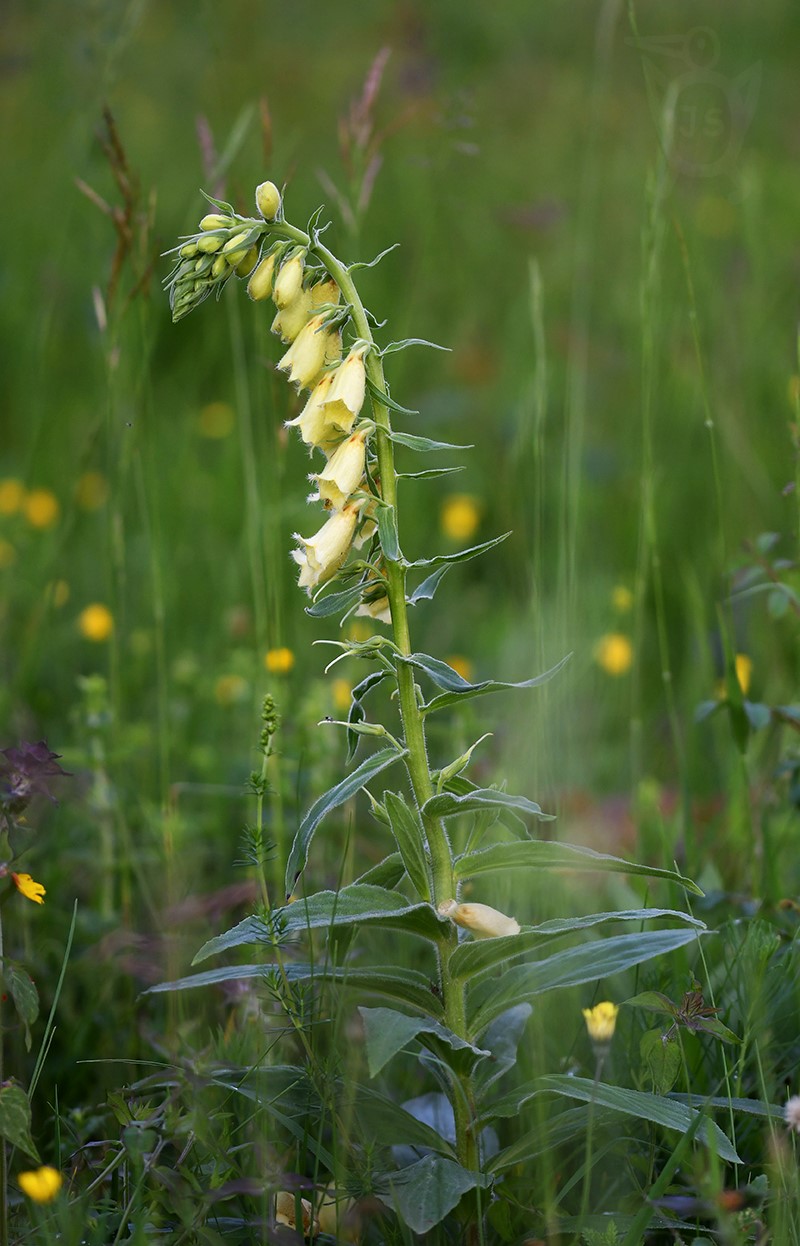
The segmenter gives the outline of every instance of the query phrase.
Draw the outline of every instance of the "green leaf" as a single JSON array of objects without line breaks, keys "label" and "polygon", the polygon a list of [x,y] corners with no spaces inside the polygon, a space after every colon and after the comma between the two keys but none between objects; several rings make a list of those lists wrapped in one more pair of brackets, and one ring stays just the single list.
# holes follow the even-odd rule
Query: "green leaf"
[{"label": "green leaf", "polygon": [[759,1100],[722,1096],[706,1098],[678,1093],[673,1093],[669,1095],[670,1100],[699,1108],[716,1108],[743,1112],[752,1115],[784,1121],[784,1112],[782,1106],[775,1105]]},{"label": "green leaf", "polygon": [[[490,1173],[499,1174],[521,1163],[526,1163],[542,1154],[552,1154],[561,1146],[577,1137],[585,1137],[589,1114],[588,1106],[568,1110],[549,1120],[543,1122],[532,1131],[516,1139],[514,1143],[489,1159],[486,1167]],[[481,1120],[494,1119],[499,1116],[517,1116],[524,1102],[532,1098],[537,1092],[529,1084],[520,1091],[524,1097],[520,1100],[515,1092],[491,1104]],[[597,1107],[592,1113],[595,1130],[605,1129],[607,1123],[613,1119],[613,1114]]]},{"label": "green leaf", "polygon": [[30,1134],[31,1112],[28,1096],[18,1084],[11,1082],[0,1088],[0,1136],[32,1158],[37,1163],[42,1163]]},{"label": "green leaf", "polygon": [[554,815],[544,813],[538,804],[521,796],[516,796],[493,789],[478,789],[463,796],[445,792],[431,798],[424,804],[422,812],[427,816],[448,817],[470,812],[479,811],[487,808],[522,812],[541,820],[552,820]]},{"label": "green leaf", "polygon": [[305,612],[310,616],[316,618],[328,617],[350,608],[358,602],[361,596],[363,586],[359,584],[341,591],[328,594],[320,597],[310,606],[305,608]]},{"label": "green leaf", "polygon": [[31,1051],[31,1039],[30,1026],[35,1023],[39,1013],[39,998],[37,989],[29,975],[21,968],[6,962],[3,971],[3,977],[24,1028],[26,1050]]},{"label": "green leaf", "polygon": [[526,689],[540,686],[556,675],[569,660],[572,655],[567,655],[551,669],[540,675],[525,681],[511,682],[488,680],[448,690],[445,694],[435,697],[421,707],[423,713],[427,714],[454,705],[459,704],[466,700],[496,692],[514,689]]},{"label": "green leaf", "polygon": [[694,928],[687,930],[651,931],[613,937],[569,948],[535,963],[518,966],[509,970],[498,980],[492,980],[470,993],[470,1031],[477,1035],[500,1013],[514,1004],[530,1000],[547,991],[575,986],[605,978],[672,951],[698,938],[698,932]]},{"label": "green leaf", "polygon": [[[587,1079],[561,1075],[552,1075],[538,1078],[539,1089],[581,1100],[684,1133],[693,1125],[698,1115],[697,1111],[673,1100],[626,1088],[608,1085]],[[722,1159],[737,1164],[742,1162],[735,1149],[727,1137],[713,1121],[706,1119],[697,1130],[698,1140],[713,1148]]]},{"label": "green leaf", "polygon": [[370,1076],[374,1078],[393,1057],[413,1040],[418,1038],[422,1041],[433,1039],[437,1041],[437,1046],[447,1046],[453,1054],[447,1062],[465,1073],[477,1062],[491,1053],[460,1038],[436,1020],[410,1016],[392,1009],[358,1007],[364,1023],[366,1046]]},{"label": "green leaf", "polygon": [[407,599],[408,605],[417,605],[421,600],[428,599],[432,599],[445,576],[449,570],[449,566],[443,566],[436,570],[423,580]]},{"label": "green leaf", "polygon": [[410,880],[422,900],[429,901],[431,897],[430,884],[425,848],[425,833],[420,819],[409,807],[401,795],[386,790],[383,800],[389,816],[392,830]]},{"label": "green leaf", "polygon": [[[476,982],[485,974],[492,971],[502,964],[540,946],[547,937],[558,937],[574,931],[613,921],[642,921],[660,918],[675,918],[699,930],[706,930],[705,923],[680,911],[665,909],[640,909],[599,913],[577,918],[555,919],[530,927],[523,927],[519,935],[463,942],[454,950],[449,962],[450,972],[454,977]],[[625,1004],[632,1004],[635,1000],[627,1000]]]},{"label": "green leaf", "polygon": [[219,967],[175,980],[156,984],[146,989],[142,995],[168,993],[219,984],[225,982],[255,979],[263,980],[270,971],[271,963],[247,964]]},{"label": "green leaf", "polygon": [[377,522],[379,539],[384,556],[391,561],[396,562],[400,561],[402,557],[400,550],[395,509],[393,505],[383,504],[378,507],[376,518]]},{"label": "green leaf", "polygon": [[445,555],[437,555],[431,558],[417,560],[407,564],[409,568],[420,567],[433,567],[466,561],[476,557],[499,545],[511,535],[510,531],[495,538],[464,550]]},{"label": "green leaf", "polygon": [[395,342],[390,343],[379,351],[381,357],[404,350],[406,348],[413,345],[419,345],[429,347],[433,349],[449,353],[452,349],[424,339],[416,338],[411,338]]},{"label": "green leaf", "polygon": [[510,843],[500,843],[460,856],[453,865],[456,878],[461,880],[496,871],[505,872],[521,868],[554,869],[613,872],[657,878],[677,884],[693,894],[703,895],[702,891],[695,883],[676,872],[655,867],[640,865],[584,847],[563,843],[530,840]]},{"label": "green leaf", "polygon": [[387,1138],[391,1137],[393,1145],[405,1145],[426,1147],[452,1158],[454,1154],[452,1145],[433,1128],[413,1115],[408,1111],[371,1087],[355,1086],[355,1109],[357,1120],[363,1131],[368,1134],[371,1142],[384,1146]]},{"label": "green leaf", "polygon": [[[458,445],[451,443],[437,441],[417,435],[393,431],[388,434],[391,441],[418,452],[429,452],[443,450],[456,450],[461,451],[475,448],[470,445]],[[400,411],[404,409],[394,407]]]},{"label": "green leaf", "polygon": [[398,1172],[390,1174],[384,1179],[390,1188],[395,1207],[400,1217],[411,1230],[418,1234],[426,1234],[456,1207],[463,1195],[472,1189],[489,1187],[491,1179],[479,1172],[465,1169],[453,1160],[441,1156],[429,1155]]},{"label": "green leaf", "polygon": [[399,853],[392,853],[366,871],[354,881],[358,883],[380,886],[389,890],[394,890],[404,876],[405,868]]},{"label": "green leaf", "polygon": [[415,472],[397,472],[398,479],[411,479],[415,480],[424,479],[433,479],[460,472],[465,470],[465,465],[457,465],[459,466],[433,468]]},{"label": "green leaf", "polygon": [[394,763],[402,756],[393,748],[386,748],[368,757],[353,772],[318,799],[305,816],[294,839],[287,863],[285,880],[287,896],[292,893],[298,878],[306,865],[310,843],[316,828],[327,813],[343,804],[371,779]]},{"label": "green leaf", "polygon": [[[352,689],[351,696],[351,703],[348,715],[348,723],[353,724],[361,723],[365,716],[362,704],[368,693],[388,677],[390,672],[382,669],[369,674]],[[354,729],[348,732],[348,742],[347,763],[351,761],[356,751],[360,736]]]},{"label": "green leaf", "polygon": [[[379,403],[391,410],[403,415],[419,415],[418,411],[406,408],[402,406],[393,399],[388,391],[383,391],[373,383],[369,376],[366,376],[366,384],[373,398]],[[395,434],[389,433],[390,438],[394,439]]]},{"label": "green leaf", "polygon": [[641,1062],[654,1093],[663,1096],[671,1090],[680,1073],[682,1061],[681,1051],[677,1043],[673,1041],[666,1042],[660,1029],[645,1031],[640,1040],[639,1049]]},{"label": "green leaf", "polygon": [[514,1006],[498,1016],[479,1039],[480,1045],[491,1051],[491,1060],[483,1062],[476,1069],[475,1078],[479,1086],[479,1097],[482,1098],[493,1084],[516,1064],[518,1048],[528,1020],[533,1010],[529,1003],[523,1003]]}]

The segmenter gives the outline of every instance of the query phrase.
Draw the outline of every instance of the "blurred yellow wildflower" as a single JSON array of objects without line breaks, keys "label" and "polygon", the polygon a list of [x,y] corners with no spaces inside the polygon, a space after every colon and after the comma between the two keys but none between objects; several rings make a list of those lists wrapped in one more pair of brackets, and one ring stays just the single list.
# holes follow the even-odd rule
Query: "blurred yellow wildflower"
[{"label": "blurred yellow wildflower", "polygon": [[7,515],[17,513],[23,506],[27,492],[22,482],[14,478],[7,478],[0,481],[0,514]]},{"label": "blurred yellow wildflower", "polygon": [[590,1008],[582,1009],[590,1039],[597,1043],[609,1043],[613,1037],[615,1031],[616,1021],[619,1010],[618,1006],[609,1001],[604,1001]]},{"label": "blurred yellow wildflower", "polygon": [[466,542],[474,536],[480,524],[481,510],[479,503],[473,496],[465,494],[450,494],[443,500],[440,510],[440,524],[442,532],[453,542]]},{"label": "blurred yellow wildflower", "polygon": [[75,492],[76,503],[80,509],[91,511],[99,509],[107,502],[110,490],[108,482],[102,474],[94,471],[83,473],[78,481]]},{"label": "blurred yellow wildflower", "polygon": [[293,651],[287,647],[278,647],[267,651],[264,660],[264,664],[268,672],[272,674],[286,674],[291,671],[295,663],[295,657]]},{"label": "blurred yellow wildflower", "polygon": [[220,401],[216,401],[203,406],[197,418],[197,430],[200,435],[209,439],[223,439],[232,433],[235,423],[235,414],[233,408],[227,403]]},{"label": "blurred yellow wildflower", "polygon": [[26,873],[12,873],[11,878],[18,891],[26,898],[38,904],[44,904],[43,898],[46,893],[44,886],[34,880],[30,874]]},{"label": "blurred yellow wildflower", "polygon": [[351,703],[352,684],[346,678],[337,678],[332,681],[331,690],[333,703],[336,710],[342,712],[348,711]]},{"label": "blurred yellow wildflower", "polygon": [[608,674],[614,677],[624,675],[630,670],[633,660],[633,647],[630,639],[627,635],[620,633],[609,633],[600,638],[594,648],[594,657],[599,666]]},{"label": "blurred yellow wildflower", "polygon": [[16,551],[13,545],[7,540],[0,538],[0,569],[5,569],[13,565],[16,560]]},{"label": "blurred yellow wildflower", "polygon": [[60,506],[58,500],[53,492],[44,488],[38,488],[28,493],[23,502],[25,516],[32,527],[39,529],[45,529],[54,525],[58,520],[60,512]]},{"label": "blurred yellow wildflower", "polygon": [[18,1173],[17,1181],[23,1193],[33,1201],[39,1203],[48,1203],[54,1200],[62,1186],[63,1180],[62,1174],[55,1168],[48,1166],[44,1166],[35,1170]]},{"label": "blurred yellow wildflower", "polygon": [[746,696],[750,688],[752,669],[753,665],[752,660],[747,654],[741,653],[737,653],[735,659],[735,673],[743,695]]},{"label": "blurred yellow wildflower", "polygon": [[446,661],[449,666],[466,681],[471,682],[473,678],[474,670],[472,663],[465,656],[455,654],[447,656]]},{"label": "blurred yellow wildflower", "polygon": [[249,688],[247,681],[242,676],[235,674],[229,674],[218,677],[214,687],[214,697],[218,704],[225,706],[242,701],[247,695]]},{"label": "blurred yellow wildflower", "polygon": [[114,629],[114,620],[111,611],[103,603],[92,603],[83,610],[78,617],[78,626],[82,636],[86,639],[96,643],[102,643],[109,639]]},{"label": "blurred yellow wildflower", "polygon": [[632,591],[625,585],[616,585],[612,592],[612,602],[614,609],[620,613],[626,613],[633,607],[634,597]]}]

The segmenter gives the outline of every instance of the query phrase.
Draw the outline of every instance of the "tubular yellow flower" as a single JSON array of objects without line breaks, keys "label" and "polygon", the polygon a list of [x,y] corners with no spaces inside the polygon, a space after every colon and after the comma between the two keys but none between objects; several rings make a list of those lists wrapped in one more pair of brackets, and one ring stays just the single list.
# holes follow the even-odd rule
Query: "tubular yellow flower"
[{"label": "tubular yellow flower", "polygon": [[614,677],[626,674],[631,668],[633,661],[633,647],[629,637],[621,633],[610,633],[600,638],[595,647],[594,653],[595,659],[600,667],[608,674]]},{"label": "tubular yellow flower", "polygon": [[391,607],[387,596],[383,596],[368,602],[362,601],[356,611],[356,616],[369,617],[381,622],[391,624]]},{"label": "tubular yellow flower", "polygon": [[281,208],[281,195],[276,185],[270,181],[265,181],[256,188],[256,208],[265,220],[275,220]]},{"label": "tubular yellow flower", "polygon": [[45,529],[54,525],[58,520],[60,512],[60,505],[55,495],[49,489],[39,488],[31,491],[24,500],[23,505],[25,516],[31,526],[38,529]]},{"label": "tubular yellow flower", "polygon": [[453,542],[465,542],[471,539],[479,527],[481,514],[479,503],[469,494],[450,494],[442,503],[440,514],[440,522],[443,533]]},{"label": "tubular yellow flower", "polygon": [[18,891],[26,898],[38,904],[44,904],[43,896],[47,893],[43,885],[35,881],[29,873],[12,873],[11,878]]},{"label": "tubular yellow flower", "polygon": [[277,365],[279,369],[289,373],[289,380],[300,388],[308,388],[318,377],[323,367],[331,334],[325,330],[326,320],[325,315],[315,315],[305,326]]},{"label": "tubular yellow flower", "polygon": [[23,507],[26,496],[26,491],[22,482],[14,478],[6,478],[0,482],[0,514],[9,515],[16,513]]},{"label": "tubular yellow flower", "polygon": [[303,548],[293,552],[293,557],[301,569],[298,584],[310,591],[316,586],[324,583],[334,575],[345,561],[351,545],[360,509],[355,503],[335,512],[315,535],[307,539],[295,533],[295,538]]},{"label": "tubular yellow flower", "polygon": [[326,402],[328,417],[343,433],[349,434],[364,402],[366,386],[364,358],[366,348],[362,347],[350,351],[346,360],[336,371],[334,382]]},{"label": "tubular yellow flower", "polygon": [[487,905],[481,904],[460,904],[451,899],[438,905],[438,913],[449,918],[456,924],[471,931],[477,938],[486,938],[517,935],[521,930],[516,920]]},{"label": "tubular yellow flower", "polygon": [[278,336],[285,342],[294,342],[307,323],[312,309],[312,296],[310,291],[303,289],[292,303],[278,312],[271,325],[271,331]]},{"label": "tubular yellow flower", "polygon": [[[301,1229],[297,1224],[296,1209],[297,1205],[295,1195],[287,1191],[281,1191],[275,1195],[275,1219],[277,1224],[282,1224],[294,1229]],[[311,1203],[305,1199],[299,1199],[302,1219],[302,1231],[304,1236],[317,1235],[319,1226],[314,1217]]]},{"label": "tubular yellow flower", "polygon": [[270,253],[260,262],[251,276],[247,288],[247,293],[252,300],[257,301],[266,299],[271,295],[274,277],[275,253]]},{"label": "tubular yellow flower", "polygon": [[335,450],[323,471],[310,477],[316,482],[320,499],[331,509],[340,510],[360,484],[364,475],[367,433],[363,429],[354,433]]},{"label": "tubular yellow flower", "polygon": [[63,1177],[57,1169],[49,1166],[43,1166],[36,1170],[22,1172],[18,1174],[17,1181],[23,1193],[33,1201],[39,1203],[49,1203],[55,1199],[63,1183]]},{"label": "tubular yellow flower", "polygon": [[589,1036],[592,1042],[604,1044],[610,1043],[615,1031],[616,1019],[620,1008],[612,1002],[604,1001],[590,1009],[586,1008],[582,1010],[586,1023]]},{"label": "tubular yellow flower", "polygon": [[273,298],[276,307],[282,309],[292,304],[301,292],[304,273],[304,252],[300,251],[293,254],[281,267],[274,281]]},{"label": "tubular yellow flower", "polygon": [[334,380],[335,373],[329,373],[324,376],[314,388],[301,414],[295,419],[287,422],[286,427],[297,427],[304,442],[311,447],[323,447],[340,437],[340,430],[332,425],[329,420],[325,403]]},{"label": "tubular yellow flower", "polygon": [[264,664],[268,672],[272,674],[287,674],[293,667],[295,663],[295,658],[292,650],[287,647],[279,647],[267,651],[264,660]]},{"label": "tubular yellow flower", "polygon": [[100,603],[92,603],[83,610],[78,617],[78,627],[84,638],[96,643],[102,643],[109,639],[114,629],[114,623],[113,616],[107,606]]},{"label": "tubular yellow flower", "polygon": [[326,305],[337,305],[340,300],[340,290],[338,285],[335,280],[333,278],[326,280],[322,280],[312,287],[310,292],[312,304],[314,308]]}]

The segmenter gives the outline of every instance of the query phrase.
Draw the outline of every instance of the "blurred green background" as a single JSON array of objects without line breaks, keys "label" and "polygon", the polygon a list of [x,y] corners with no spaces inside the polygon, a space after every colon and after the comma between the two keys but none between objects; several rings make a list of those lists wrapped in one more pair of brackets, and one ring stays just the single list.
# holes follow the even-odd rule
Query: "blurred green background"
[{"label": "blurred green background", "polygon": [[[797,397],[800,10],[792,2],[637,4],[633,23],[624,4],[426,3],[131,3],[74,1],[68,5],[6,3],[1,36],[6,212],[1,314],[5,353],[0,478],[0,713],[5,743],[45,736],[74,772],[25,865],[48,886],[55,960],[77,894],[90,983],[92,944],[146,981],[180,969],[220,911],[179,906],[231,878],[246,809],[241,786],[255,760],[260,698],[271,689],[284,715],[282,808],[273,811],[286,841],[301,808],[341,770],[342,739],[315,726],[362,673],[345,665],[323,675],[333,624],[308,620],[289,557],[293,531],[313,532],[318,517],[306,506],[308,457],[282,427],[298,403],[274,370],[279,353],[266,308],[249,304],[240,286],[173,327],[160,285],[170,266],[161,255],[203,215],[202,186],[249,213],[255,185],[267,176],[286,187],[286,215],[300,225],[325,202],[331,247],[347,259],[369,259],[395,241],[401,246],[362,279],[384,341],[416,335],[448,346],[450,354],[413,349],[389,361],[393,396],[418,412],[403,428],[474,445],[460,477],[404,486],[401,535],[406,553],[420,557],[512,530],[498,552],[454,571],[435,600],[414,612],[415,647],[468,665],[477,676],[524,679],[573,652],[569,667],[541,693],[509,694],[435,730],[431,745],[443,762],[486,730],[493,730],[478,768],[560,813],[559,835],[613,851],[632,851],[628,795],[683,812],[658,850],[680,856],[687,827],[717,818],[737,762],[724,721],[692,725],[696,704],[717,695],[724,657],[718,616],[747,541],[773,529],[791,558],[798,519],[792,429]],[[796,696],[796,623],[753,598],[733,612],[733,647],[752,661],[751,694],[773,704]],[[358,222],[341,209],[355,193],[341,150],[350,110],[382,49],[389,51],[370,119],[375,186]],[[109,162],[104,106],[112,113],[131,189],[130,236],[112,293],[116,228],[100,202],[121,213],[125,202]],[[359,821],[354,856],[360,861],[387,848]],[[320,882],[342,863],[334,842],[316,865]],[[70,1023],[91,1026],[76,986]],[[673,103],[674,137],[666,150],[664,102]]]}]

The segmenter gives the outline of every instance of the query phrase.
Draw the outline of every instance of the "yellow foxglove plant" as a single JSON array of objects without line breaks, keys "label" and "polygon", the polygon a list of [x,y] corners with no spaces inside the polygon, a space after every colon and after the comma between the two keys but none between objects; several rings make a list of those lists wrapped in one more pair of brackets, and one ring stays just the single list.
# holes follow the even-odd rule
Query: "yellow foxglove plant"
[{"label": "yellow foxglove plant", "polygon": [[[457,758],[430,759],[425,735],[429,720],[484,694],[537,687],[561,667],[515,683],[468,679],[443,660],[413,649],[409,608],[433,597],[452,567],[497,547],[503,535],[455,552],[413,558],[401,546],[400,492],[394,452],[453,453],[462,448],[392,427],[394,416],[414,417],[389,394],[384,361],[420,339],[379,344],[353,276],[364,264],[346,264],[323,243],[319,209],[304,230],[286,220],[278,188],[263,182],[256,195],[262,216],[242,217],[227,203],[211,200],[214,211],[178,248],[168,284],[174,321],[180,320],[239,273],[240,255],[259,250],[247,281],[255,306],[271,297],[277,310],[271,330],[289,346],[276,365],[305,396],[301,414],[290,422],[315,458],[313,504],[323,508],[310,536],[295,536],[299,586],[311,596],[308,613],[318,619],[356,612],[388,625],[388,633],[329,643],[371,668],[352,691],[345,721],[349,765],[364,740],[375,750],[346,772],[303,816],[285,862],[285,904],[270,908],[265,886],[263,910],[205,944],[195,962],[251,944],[272,947],[272,969],[289,984],[280,946],[317,928],[332,938],[364,925],[423,940],[429,960],[426,973],[398,964],[351,968],[334,954],[291,965],[291,983],[342,979],[383,1003],[360,1007],[370,1074],[376,1076],[393,1055],[413,1043],[434,1058],[442,1086],[445,1134],[424,1126],[426,1154],[398,1178],[390,1170],[373,1185],[411,1229],[422,1234],[453,1211],[463,1220],[463,1241],[478,1242],[481,1216],[504,1173],[517,1162],[511,1149],[487,1161],[485,1125],[499,1116],[515,1116],[532,1087],[508,1105],[492,1096],[495,1079],[512,1068],[534,998],[547,990],[597,981],[692,941],[701,922],[672,910],[643,909],[536,924],[531,911],[507,915],[481,901],[462,903],[461,888],[471,878],[483,897],[495,875],[552,869],[607,870],[651,875],[695,891],[694,885],[674,871],[653,869],[532,835],[536,823],[548,816],[532,798],[473,783],[467,775],[475,745]],[[363,791],[392,844],[383,862],[337,892],[309,890],[304,877],[315,833],[328,815]],[[637,922],[636,932],[550,951],[547,943],[609,919]],[[451,828],[488,814],[505,827],[504,838],[456,851]],[[378,685],[392,689],[399,720],[391,729],[367,719],[366,704]],[[253,965],[200,973],[157,989],[172,990],[227,978],[255,976]],[[399,1142],[420,1140],[420,1123],[391,1105],[392,1134]],[[641,929],[652,917],[673,919],[668,929]],[[585,1090],[579,1078],[563,1078],[566,1095]],[[410,474],[432,478],[453,470],[445,467]],[[341,1189],[352,1174],[339,1172],[329,1177]],[[283,1224],[287,1196],[277,1190]]]}]

